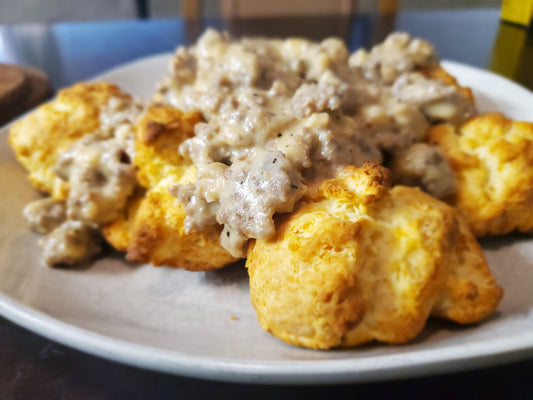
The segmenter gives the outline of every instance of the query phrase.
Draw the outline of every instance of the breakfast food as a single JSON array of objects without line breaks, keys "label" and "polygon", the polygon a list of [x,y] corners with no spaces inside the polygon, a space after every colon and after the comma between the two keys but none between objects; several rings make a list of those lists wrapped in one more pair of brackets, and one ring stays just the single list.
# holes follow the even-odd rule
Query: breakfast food
[{"label": "breakfast food", "polygon": [[469,324],[479,321],[494,311],[498,306],[503,294],[502,289],[497,285],[483,254],[482,250],[463,218],[459,215],[457,219],[457,228],[454,246],[449,256],[449,272],[444,287],[432,309],[432,315],[445,318],[461,324]]},{"label": "breakfast food", "polygon": [[[391,343],[403,343],[417,336],[431,313],[464,323],[479,320],[493,311],[501,298],[502,291],[495,283],[472,235],[460,220],[453,208],[414,188],[399,186],[390,189],[387,170],[374,164],[366,164],[361,168],[347,167],[334,179],[324,181],[309,190],[297,210],[281,219],[275,236],[267,240],[257,240],[248,254],[247,265],[250,276],[251,299],[261,324],[265,329],[289,343],[308,347],[325,349],[336,346],[354,346],[374,340]],[[461,297],[461,285],[467,286],[470,293]],[[471,258],[464,257],[463,249],[475,253]],[[477,274],[483,275],[483,279],[471,278]]]},{"label": "breakfast food", "polygon": [[[440,200],[454,200],[460,178],[449,162],[446,148],[426,135],[437,126],[459,126],[477,113],[471,90],[462,86],[441,67],[432,45],[398,32],[370,51],[349,52],[339,39],[327,39],[319,44],[302,39],[232,39],[227,35],[209,29],[193,47],[179,47],[152,100],[140,103],[114,85],[103,83],[82,83],[61,91],[57,98],[11,127],[10,142],[35,187],[51,196],[26,206],[24,213],[32,229],[43,234],[44,261],[50,266],[76,264],[97,255],[105,241],[132,261],[202,271],[221,268],[241,258],[247,258],[252,300],[262,325],[278,337],[293,344],[317,348],[353,346],[373,340],[400,344],[417,336],[430,314],[463,323],[477,322],[495,310],[502,295],[462,214]],[[423,191],[401,185],[419,186]]]},{"label": "breakfast food", "polygon": [[[361,165],[366,161],[380,161],[405,150],[415,143],[424,141],[426,129],[435,121],[460,121],[473,114],[475,109],[470,91],[462,88],[440,66],[433,47],[428,43],[401,33],[393,34],[370,52],[360,51],[350,55],[343,42],[337,39],[327,39],[319,44],[295,38],[283,40],[249,39],[234,41],[227,35],[209,29],[193,47],[181,47],[176,51],[170,71],[161,83],[156,99],[187,111],[201,110],[205,121],[195,125],[195,136],[184,141],[180,147],[181,154],[190,159],[197,169],[195,182],[176,186],[176,195],[187,200],[185,224],[187,230],[199,229],[212,224],[224,225],[220,242],[234,257],[245,257],[249,239],[267,239],[275,233],[273,217],[276,213],[291,212],[297,201],[304,195],[306,183],[333,177],[338,170],[347,165]],[[439,190],[439,184],[424,187],[435,195],[448,195],[453,189],[448,168],[438,174],[447,189]]]},{"label": "breakfast food", "polygon": [[[54,168],[61,154],[65,152],[80,139],[99,129],[102,125],[100,117],[100,109],[113,98],[129,100],[130,96],[121,92],[118,87],[102,82],[92,84],[80,83],[66,90],[60,91],[57,97],[51,102],[40,107],[29,115],[13,125],[10,129],[9,141],[16,154],[18,161],[29,170],[29,179],[36,188],[58,199],[67,199],[69,188],[68,181],[62,179],[55,173]],[[114,110],[108,111],[111,115]]]},{"label": "breakfast food", "polygon": [[201,231],[195,230],[188,232],[184,229],[185,209],[177,198],[170,193],[169,187],[177,183],[171,179],[163,179],[157,186],[149,190],[141,201],[136,212],[133,216],[134,220],[131,232],[131,237],[127,247],[127,259],[131,261],[150,263],[154,265],[164,265],[183,268],[194,271],[202,271],[220,268],[237,260],[219,245],[221,227],[212,225]]},{"label": "breakfast food", "polygon": [[188,172],[191,168],[191,162],[179,153],[179,147],[183,141],[194,136],[194,128],[201,120],[201,115],[197,112],[185,113],[176,108],[160,105],[152,105],[146,109],[137,123],[137,127],[134,146],[134,154],[133,163],[137,169],[137,179],[140,185],[147,189],[155,187],[163,178],[171,178],[176,182],[188,175],[192,175],[189,179],[193,179],[194,171]]},{"label": "breakfast food", "polygon": [[136,168],[138,182],[145,190],[129,202],[123,216],[103,228],[104,237],[116,248],[127,252],[127,260],[182,268],[195,271],[220,268],[237,260],[219,245],[221,227],[212,225],[202,230],[195,230],[187,232],[184,228],[185,210],[184,206],[171,192],[170,188],[179,183],[193,182],[195,169],[190,162],[179,154],[178,147],[186,139],[194,136],[194,126],[201,120],[198,112],[186,113],[171,107],[160,105],[149,106],[137,123],[135,135],[133,164]]},{"label": "breakfast food", "polygon": [[104,83],[80,83],[67,90],[61,91],[55,100],[43,106],[11,127],[9,141],[18,159],[30,172],[30,181],[40,190],[55,199],[51,207],[50,199],[37,200],[26,207],[24,214],[34,229],[46,234],[41,241],[44,262],[49,265],[65,264],[70,265],[89,259],[101,251],[99,227],[114,220],[119,216],[136,185],[135,172],[131,161],[133,157],[133,122],[142,109],[128,94],[121,92],[117,86]]},{"label": "breakfast food", "polygon": [[479,116],[471,119],[458,126],[444,124],[433,127],[428,131],[427,141],[438,146],[453,171],[456,183],[456,193],[450,201],[458,210],[476,236],[504,234],[514,231],[527,232],[533,230],[533,123],[512,121],[501,114],[494,113]]}]

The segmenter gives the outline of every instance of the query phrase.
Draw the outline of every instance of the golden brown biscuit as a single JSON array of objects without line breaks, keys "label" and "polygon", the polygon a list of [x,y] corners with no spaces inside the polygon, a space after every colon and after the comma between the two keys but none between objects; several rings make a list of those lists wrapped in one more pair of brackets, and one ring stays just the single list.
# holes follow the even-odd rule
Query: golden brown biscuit
[{"label": "golden brown biscuit", "polygon": [[[111,223],[102,227],[103,234],[108,243],[117,250],[127,252],[127,260],[158,265],[163,265],[197,271],[203,271],[220,268],[236,260],[219,245],[221,226],[212,226],[202,232],[195,230],[189,233],[185,232],[183,225],[185,214],[183,207],[176,198],[169,193],[168,188],[175,183],[172,176],[162,180],[158,186],[147,191],[141,188],[137,189],[133,196],[129,199],[123,215]],[[191,172],[185,172],[182,183],[187,181],[191,176]]]},{"label": "golden brown biscuit", "polygon": [[362,224],[333,216],[319,205],[310,204],[301,208],[290,218],[285,218],[272,241],[257,241],[251,247],[248,253],[247,266],[250,276],[251,301],[257,312],[258,320],[263,328],[288,343],[313,348],[325,349],[339,345],[348,326],[358,323],[365,311],[365,304],[357,274],[358,270],[356,261],[359,253],[358,237]]},{"label": "golden brown biscuit", "polygon": [[357,324],[363,318],[366,306],[359,278],[359,243],[365,220],[359,217],[359,202],[363,209],[372,205],[381,195],[388,178],[386,170],[376,166],[366,165],[361,171],[353,169],[354,177],[346,176],[347,186],[337,180],[328,180],[309,189],[306,202],[291,214],[280,217],[275,235],[268,240],[258,240],[250,246],[246,264],[250,277],[251,301],[257,312],[258,319],[263,328],[290,344],[325,349],[339,345],[348,327]]},{"label": "golden brown biscuit", "polygon": [[140,184],[147,188],[155,187],[162,178],[172,175],[176,181],[180,179],[191,164],[190,160],[183,159],[178,150],[180,145],[184,140],[193,136],[195,123],[200,122],[200,115],[195,112],[186,113],[168,106],[157,105],[149,107],[139,121],[135,141],[135,152],[134,163],[138,168],[137,178]]},{"label": "golden brown biscuit", "polygon": [[195,169],[188,160],[180,156],[178,149],[183,140],[193,136],[195,124],[201,120],[198,113],[185,113],[172,107],[156,105],[150,107],[137,123],[134,164],[138,167],[137,176],[140,183],[149,190],[130,199],[125,215],[103,228],[104,235],[110,244],[118,250],[127,251],[127,258],[132,261],[151,263],[155,265],[164,265],[198,271],[219,268],[236,260],[219,245],[221,226],[212,226],[202,232],[194,231],[186,233],[183,225],[186,214],[181,203],[169,193],[169,188],[179,182],[183,184],[193,182],[195,178]]},{"label": "golden brown biscuit", "polygon": [[448,265],[443,262],[454,226],[453,211],[417,189],[399,188],[389,192],[386,170],[380,166],[367,164],[362,168],[347,167],[338,179],[325,181],[317,188],[310,190],[303,205],[290,216],[283,219],[274,237],[267,241],[257,241],[250,251],[247,263],[250,275],[251,298],[262,326],[273,334],[290,343],[315,348],[327,348],[340,345],[352,346],[376,339],[393,343],[404,342],[416,336],[423,327],[439,291],[444,285]]},{"label": "golden brown biscuit", "polygon": [[347,330],[342,341],[342,346],[354,346],[373,340],[390,343],[405,343],[418,335],[425,325],[427,319],[446,281],[449,269],[448,255],[451,249],[456,226],[455,214],[452,208],[417,189],[400,186],[396,186],[387,193],[371,212],[369,221],[360,245],[365,250],[359,255],[362,257],[360,278],[367,307],[364,317],[359,324]]},{"label": "golden brown biscuit", "polygon": [[[418,336],[431,312],[461,322],[475,322],[495,309],[501,297],[501,290],[495,284],[481,253],[467,254],[470,250],[477,251],[479,247],[465,225],[460,222],[454,209],[417,189],[398,186],[390,190],[386,170],[379,166],[367,164],[360,169],[348,167],[335,179],[325,181],[311,188],[298,209],[292,215],[280,217],[278,229],[274,237],[265,241],[257,240],[250,249],[247,262],[250,275],[251,298],[261,325],[274,335],[291,344],[324,349],[336,346],[354,346],[374,340],[390,343],[403,343]],[[474,286],[480,295],[461,296],[461,286]]]},{"label": "golden brown biscuit", "polygon": [[237,260],[219,245],[221,226],[211,226],[202,232],[194,231],[186,233],[183,225],[186,214],[181,203],[169,193],[169,188],[177,183],[189,183],[194,181],[195,169],[188,160],[180,156],[178,149],[183,140],[193,136],[195,124],[201,120],[198,113],[185,113],[172,107],[156,105],[150,107],[137,123],[134,164],[138,167],[137,177],[140,183],[149,190],[138,198],[131,199],[125,216],[104,227],[103,231],[106,238],[115,249],[127,251],[127,258],[132,261],[145,262],[155,265],[163,265],[197,271],[216,269]]},{"label": "golden brown biscuit", "polygon": [[82,82],[60,91],[54,100],[40,107],[26,117],[14,124],[10,129],[9,141],[19,161],[29,172],[29,178],[36,188],[49,194],[54,198],[65,199],[68,193],[68,182],[62,180],[56,176],[53,170],[59,155],[65,151],[78,139],[97,130],[100,124],[100,107],[108,102],[111,97],[117,97],[130,99],[130,96],[124,93],[115,85],[102,82],[92,83],[86,83]]},{"label": "golden brown biscuit", "polygon": [[129,197],[124,208],[122,215],[110,223],[102,226],[102,233],[107,242],[116,250],[119,251],[126,252],[129,244],[131,240],[131,236],[133,231],[139,207],[146,194],[146,190],[140,187],[137,187],[132,196]]},{"label": "golden brown biscuit", "polygon": [[458,229],[454,247],[450,255],[450,269],[445,286],[432,310],[432,315],[446,318],[458,323],[466,324],[477,322],[492,313],[497,307],[503,296],[503,290],[495,282],[480,246],[462,218],[458,218]]},{"label": "golden brown biscuit", "polygon": [[127,249],[127,259],[131,261],[150,263],[157,266],[162,265],[182,268],[194,271],[204,271],[219,268],[237,260],[218,244],[222,227],[218,225],[210,226],[201,232],[194,230],[187,234],[183,225],[186,214],[182,205],[177,198],[169,193],[168,188],[175,184],[174,178],[171,176],[160,181],[157,186],[149,190],[141,201],[134,217],[133,227]]},{"label": "golden brown biscuit", "polygon": [[458,210],[476,236],[505,234],[514,230],[525,232],[533,229],[533,123],[511,121],[501,114],[494,113],[474,117],[458,127],[444,124],[429,128],[427,142],[439,146],[448,161],[456,179],[456,194],[451,202]]}]

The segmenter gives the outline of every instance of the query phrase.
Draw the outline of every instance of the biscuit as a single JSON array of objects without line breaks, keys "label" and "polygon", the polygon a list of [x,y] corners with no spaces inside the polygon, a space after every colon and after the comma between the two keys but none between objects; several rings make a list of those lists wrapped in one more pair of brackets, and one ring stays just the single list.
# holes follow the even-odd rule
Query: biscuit
[{"label": "biscuit", "polygon": [[68,182],[57,177],[53,169],[58,159],[59,155],[66,151],[74,142],[98,129],[100,125],[100,107],[108,102],[111,97],[131,98],[115,85],[102,82],[92,83],[86,83],[82,82],[60,91],[55,99],[39,108],[21,120],[13,124],[10,129],[9,142],[18,160],[29,172],[29,179],[37,189],[59,199],[66,199],[69,188]]},{"label": "biscuit", "polygon": [[120,216],[113,221],[101,227],[102,233],[106,241],[117,251],[126,252],[130,241],[139,207],[146,194],[146,190],[140,187],[137,187],[132,195],[128,199],[124,209]]},{"label": "biscuit", "polygon": [[456,184],[456,194],[449,202],[455,206],[472,231],[477,236],[505,234],[515,230],[525,233],[533,228],[533,123],[513,121],[498,113],[476,116],[457,127],[445,124],[438,125],[429,129],[427,141],[440,147],[455,176]]},{"label": "biscuit", "polygon": [[458,218],[458,229],[456,233],[455,243],[450,254],[450,269],[444,289],[440,294],[432,310],[432,315],[445,318],[461,324],[467,324],[476,322],[486,317],[496,309],[503,296],[503,290],[497,284],[490,270],[481,248],[463,218]]},{"label": "biscuit", "polygon": [[280,217],[275,235],[267,240],[256,240],[250,247],[246,264],[250,278],[251,301],[257,312],[258,319],[263,328],[288,343],[307,347],[325,349],[339,345],[348,327],[359,323],[364,316],[366,305],[359,276],[359,266],[360,239],[365,220],[359,217],[360,211],[356,206],[369,207],[379,198],[383,191],[383,182],[379,182],[378,175],[387,175],[386,169],[366,164],[364,170],[355,170],[355,176],[346,176],[350,190],[341,181],[329,180],[310,188],[305,197],[306,201],[291,214]]},{"label": "biscuit", "polygon": [[187,233],[184,227],[185,211],[183,206],[178,199],[169,193],[169,188],[176,183],[172,176],[160,181],[158,185],[148,191],[138,205],[135,213],[129,217],[134,219],[128,224],[132,231],[128,234],[127,259],[132,261],[152,264],[158,266],[164,265],[181,268],[193,271],[204,271],[220,268],[237,260],[218,244],[222,227],[218,225],[209,226],[201,232],[196,230]]},{"label": "biscuit", "polygon": [[355,326],[347,328],[341,346],[354,346],[374,340],[390,343],[404,343],[416,337],[423,329],[434,305],[445,284],[449,269],[448,255],[451,249],[453,237],[456,227],[455,213],[452,208],[415,188],[396,186],[376,205],[370,214],[370,219],[361,243],[364,251],[361,255],[360,277],[367,308],[363,319]]},{"label": "biscuit", "polygon": [[[453,208],[414,188],[398,186],[391,189],[386,168],[366,163],[362,168],[347,167],[337,177],[312,186],[297,209],[292,214],[279,217],[276,235],[268,240],[258,240],[251,246],[246,264],[249,271],[251,298],[261,325],[272,334],[289,343],[307,347],[325,349],[338,346],[355,346],[375,340],[388,343],[404,343],[416,337],[424,327],[429,316],[433,314],[464,323],[474,322],[493,312],[501,298],[501,290],[496,284],[474,238]],[[477,295],[462,293],[462,287],[474,287]]]},{"label": "biscuit", "polygon": [[194,125],[200,121],[200,115],[196,113],[186,113],[169,106],[154,105],[149,107],[137,123],[136,128],[134,164],[137,168],[137,179],[148,191],[140,191],[130,200],[123,216],[103,228],[104,237],[115,249],[127,252],[127,260],[181,268],[196,271],[202,271],[220,268],[237,260],[219,245],[219,239],[222,226],[211,226],[201,232],[195,230],[186,233],[184,226],[185,211],[183,206],[176,197],[170,194],[169,189],[177,183],[184,184],[194,181],[196,171],[188,159],[183,158],[179,153],[178,149],[182,141],[194,135]]},{"label": "biscuit", "polygon": [[162,178],[172,176],[177,180],[181,179],[183,174],[188,170],[191,164],[190,160],[184,159],[179,152],[179,146],[184,140],[193,136],[195,123],[200,122],[200,114],[195,112],[186,113],[172,107],[159,105],[155,105],[148,108],[138,123],[135,140],[135,148],[134,165],[138,166],[137,178],[140,184],[146,188],[155,187]]}]

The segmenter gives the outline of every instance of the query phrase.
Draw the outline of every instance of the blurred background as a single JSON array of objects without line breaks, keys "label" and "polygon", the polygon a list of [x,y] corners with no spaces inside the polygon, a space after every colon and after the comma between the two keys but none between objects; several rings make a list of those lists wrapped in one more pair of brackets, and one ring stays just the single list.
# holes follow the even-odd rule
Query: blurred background
[{"label": "blurred background", "polygon": [[[361,47],[368,48],[382,41],[392,31],[404,31],[433,43],[440,57],[493,71],[533,90],[533,75],[530,71],[533,60],[533,30],[526,27],[533,16],[533,0],[221,0],[0,0],[0,65],[5,64],[34,68],[46,77],[50,90],[41,92],[48,94],[78,81],[88,79],[104,71],[131,61],[157,54],[171,52],[180,44],[192,44],[207,27],[228,31],[234,37],[249,35],[277,37],[300,36],[315,40],[333,36],[343,39],[351,51]],[[508,20],[523,16],[524,24],[501,22],[506,9],[510,12]],[[4,117],[4,122],[23,110],[18,108]],[[35,98],[42,102],[44,95]]]},{"label": "blurred background", "polygon": [[[3,0],[0,3],[0,24],[14,24],[38,22],[87,21],[132,18],[158,18],[184,16],[215,17],[220,15],[238,1],[197,0],[97,0]],[[298,8],[298,3],[317,3],[313,6],[317,12],[323,12],[323,7],[327,3],[328,7],[335,7],[336,3],[340,8],[349,6],[354,11],[365,13],[379,11],[380,7],[384,8],[397,7],[403,10],[477,8],[500,7],[501,0],[409,0],[387,1],[368,0],[328,1],[280,1],[254,1],[256,5],[261,3],[265,4],[263,12],[273,14],[286,13],[291,12],[282,6],[294,9]],[[307,5],[308,12],[313,12],[308,8],[314,8]],[[247,7],[248,12],[254,11]]]}]

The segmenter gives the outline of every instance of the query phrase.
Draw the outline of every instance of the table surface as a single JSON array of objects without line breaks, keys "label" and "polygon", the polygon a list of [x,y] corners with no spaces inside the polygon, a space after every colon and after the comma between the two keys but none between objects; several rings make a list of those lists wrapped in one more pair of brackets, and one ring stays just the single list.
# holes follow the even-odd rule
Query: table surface
[{"label": "table surface", "polygon": [[[334,35],[344,38],[351,50],[364,46],[368,47],[383,40],[393,30],[405,31],[434,43],[441,58],[452,60],[495,71],[533,90],[533,33],[523,28],[500,22],[498,10],[484,10],[436,11],[412,11],[389,15],[360,15],[353,17],[287,18],[253,20],[197,20],[167,19],[132,21],[128,20],[93,23],[62,23],[50,25],[30,25],[0,26],[0,63],[24,64],[40,68],[48,74],[55,89],[86,79],[108,69],[139,58],[172,50],[179,44],[192,43],[207,26],[225,29],[236,35],[258,35],[277,36],[296,35],[319,39]],[[130,367],[88,355],[50,341],[0,318],[0,399],[90,399],[113,398],[121,399],[214,397],[219,398],[322,398],[326,396],[345,398],[356,396],[364,398],[380,398],[386,395],[415,398],[530,398],[533,387],[533,358],[508,365],[438,376],[369,384],[303,387],[244,385],[215,382],[172,376]]]}]

